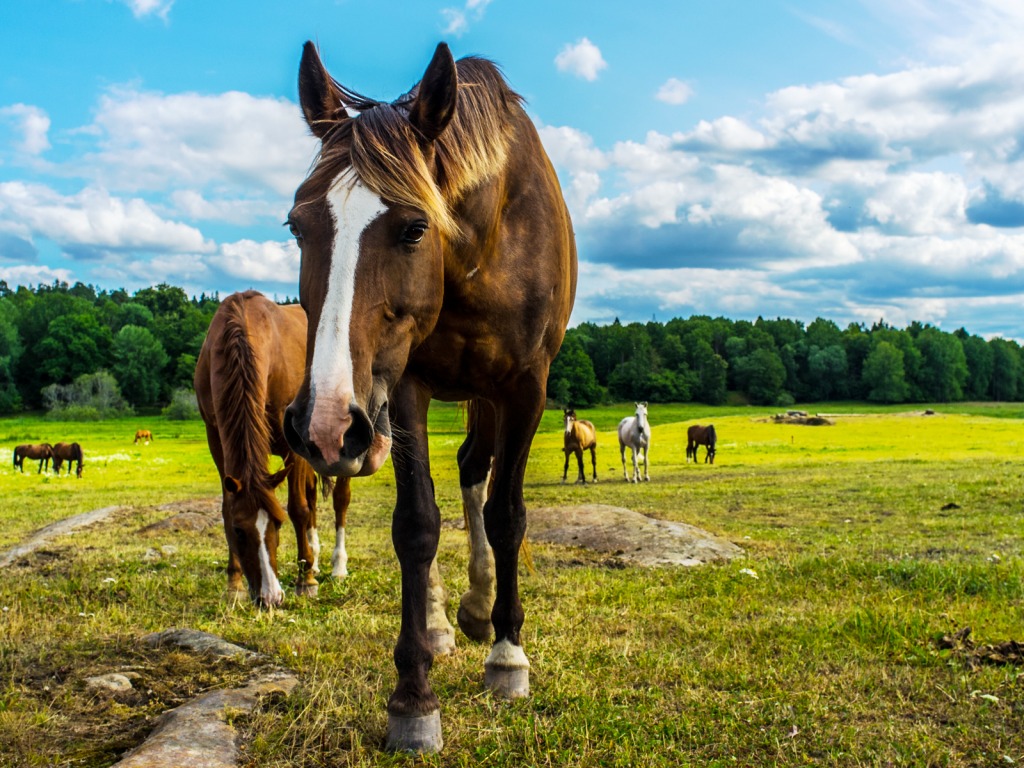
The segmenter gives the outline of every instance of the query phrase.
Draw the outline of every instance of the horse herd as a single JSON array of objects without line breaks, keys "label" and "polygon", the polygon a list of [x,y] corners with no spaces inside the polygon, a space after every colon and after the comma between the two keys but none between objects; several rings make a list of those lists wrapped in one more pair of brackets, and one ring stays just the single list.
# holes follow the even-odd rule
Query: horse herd
[{"label": "horse herd", "polygon": [[[633,416],[622,419],[617,428],[620,456],[622,462],[624,479],[628,482],[641,482],[640,461],[643,465],[643,481],[649,481],[648,456],[651,438],[651,430],[647,417],[647,402],[636,403],[636,410]],[[589,451],[592,465],[592,481],[597,482],[597,463],[596,459],[597,435],[595,425],[587,420],[578,418],[575,409],[567,408],[563,410],[565,462],[562,481],[566,482],[571,455],[575,455],[578,465],[577,484],[586,484],[583,456],[585,451]],[[713,425],[693,425],[688,428],[688,439],[686,451],[686,460],[698,461],[697,452],[699,445],[706,448],[705,463],[713,464],[716,453],[717,436]],[[625,451],[627,447],[631,450],[632,472],[627,471]]]},{"label": "horse herd", "polygon": [[24,444],[16,446],[13,453],[13,468],[24,472],[24,459],[39,460],[39,467],[37,474],[49,469],[51,461],[55,473],[59,475],[65,461],[67,462],[67,474],[70,475],[73,464],[77,464],[76,469],[76,477],[81,478],[83,469],[83,455],[81,447],[77,442],[69,443],[60,442],[53,445],[48,443],[34,444]]}]

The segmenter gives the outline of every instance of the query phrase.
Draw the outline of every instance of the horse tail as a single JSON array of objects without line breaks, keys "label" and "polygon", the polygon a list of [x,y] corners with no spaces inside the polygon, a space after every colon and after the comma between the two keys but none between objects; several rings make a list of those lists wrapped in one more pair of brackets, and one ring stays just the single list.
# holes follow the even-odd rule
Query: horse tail
[{"label": "horse tail", "polygon": [[250,342],[244,297],[232,294],[222,304],[224,324],[217,357],[221,362],[222,380],[215,406],[223,440],[225,436],[238,462],[239,479],[243,486],[265,487],[268,482],[266,459],[270,451],[271,433],[265,410],[267,385],[265,376],[261,374],[259,356]]}]

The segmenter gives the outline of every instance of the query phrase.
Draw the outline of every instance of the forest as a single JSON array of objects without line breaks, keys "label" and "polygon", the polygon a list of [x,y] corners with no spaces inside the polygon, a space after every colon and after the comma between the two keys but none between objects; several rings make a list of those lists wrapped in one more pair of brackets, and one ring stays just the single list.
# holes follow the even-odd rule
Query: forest
[{"label": "forest", "polygon": [[[916,322],[900,330],[880,320],[869,327],[854,322],[843,328],[821,317],[808,324],[788,319],[731,320],[723,317],[694,316],[661,322],[598,325],[586,322],[570,329],[548,377],[548,397],[557,404],[578,407],[624,401],[724,403],[731,399],[766,405],[852,400],[892,403],[1024,400],[1024,351],[1016,341],[997,338],[987,340],[962,328],[952,332]],[[129,293],[124,290],[105,291],[81,283],[10,287],[0,280],[0,415],[35,410],[62,410],[65,417],[115,415],[164,406],[189,394],[195,365],[207,328],[220,302],[218,294],[190,297],[179,287],[162,284]]]}]

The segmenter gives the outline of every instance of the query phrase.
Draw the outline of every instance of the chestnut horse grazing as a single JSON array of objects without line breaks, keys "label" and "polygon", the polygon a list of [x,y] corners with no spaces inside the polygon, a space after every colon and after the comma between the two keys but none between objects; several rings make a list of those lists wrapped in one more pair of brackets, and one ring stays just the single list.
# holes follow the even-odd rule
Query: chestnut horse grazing
[{"label": "chestnut horse grazing", "polygon": [[[625,418],[618,424],[618,437],[625,481],[639,483],[641,478],[639,469],[638,456],[642,451],[643,465],[643,481],[649,481],[648,464],[648,456],[651,437],[651,432],[647,417],[647,402],[635,403],[636,409],[634,416]],[[625,454],[626,446],[630,447],[632,462],[632,476],[627,472]]]},{"label": "chestnut horse grazing", "polygon": [[570,456],[575,454],[578,465],[578,473],[577,484],[586,484],[584,468],[583,452],[589,449],[591,457],[593,476],[593,482],[597,483],[596,460],[596,429],[590,421],[578,419],[574,409],[563,409],[564,425],[564,441],[565,463],[562,483],[566,482]]},{"label": "chestnut horse grazing", "polygon": [[[244,572],[251,598],[262,606],[278,606],[284,598],[277,571],[278,531],[286,516],[273,490],[286,478],[288,483],[287,515],[295,528],[299,563],[298,594],[316,595],[319,551],[316,514],[318,476],[307,462],[292,453],[283,434],[283,413],[301,385],[305,359],[306,315],[298,305],[279,306],[256,291],[229,295],[222,303],[213,318],[197,362],[194,381],[200,412],[205,422],[209,448],[221,477],[223,494],[222,514],[229,551],[228,592],[233,597],[244,593],[242,578]],[[349,480],[338,481],[333,492],[337,535],[332,572],[337,578],[347,574],[344,541],[345,516],[350,498]],[[282,457],[284,468],[270,475],[267,464],[270,453]]]},{"label": "chestnut horse grazing", "polygon": [[24,473],[23,463],[25,458],[39,461],[39,467],[37,474],[41,473],[44,468],[49,469],[49,463],[53,455],[53,450],[51,445],[47,443],[40,444],[25,444],[19,445],[14,449],[13,456],[13,468],[18,469]]},{"label": "chestnut horse grazing", "polygon": [[141,430],[141,429],[136,432],[134,440],[134,444],[137,444],[141,439],[146,444],[147,444],[154,439],[150,430]]},{"label": "chestnut horse grazing", "polygon": [[697,452],[700,445],[706,446],[705,463],[713,464],[716,453],[716,447],[717,437],[714,425],[703,426],[699,425],[693,425],[688,428],[688,439],[686,453],[687,464],[691,457],[696,464],[698,460]]},{"label": "chestnut horse grazing", "polygon": [[52,449],[53,453],[53,466],[55,473],[59,475],[64,461],[68,461],[68,470],[67,474],[70,475],[73,463],[77,462],[76,477],[81,479],[83,467],[83,455],[81,447],[77,442],[73,443],[65,443],[61,442],[54,445]]},{"label": "chestnut horse grazing", "polygon": [[457,456],[471,548],[469,591],[462,598],[457,620],[468,637],[496,640],[484,665],[486,684],[500,697],[528,696],[528,662],[519,637],[524,617],[518,590],[518,555],[526,524],[523,483],[530,445],[544,409],[548,369],[560,346],[574,299],[577,271],[573,231],[556,175],[520,99],[493,63],[479,58],[453,59],[446,45],[440,43],[420,83],[392,104],[357,95],[331,78],[312,43],[305,44],[299,75],[300,102],[310,129],[322,142],[314,168],[298,190],[287,222],[302,252],[299,295],[310,319],[304,382],[286,417],[285,430],[292,447],[322,472],[343,476],[372,475],[385,461],[395,438],[393,458],[397,492],[391,533],[402,572],[401,628],[394,654],[399,679],[388,703],[388,749],[429,753],[442,748],[439,702],[428,681],[444,606],[444,592],[435,560],[440,528],[428,457],[427,412],[431,399],[471,401],[471,426]]}]

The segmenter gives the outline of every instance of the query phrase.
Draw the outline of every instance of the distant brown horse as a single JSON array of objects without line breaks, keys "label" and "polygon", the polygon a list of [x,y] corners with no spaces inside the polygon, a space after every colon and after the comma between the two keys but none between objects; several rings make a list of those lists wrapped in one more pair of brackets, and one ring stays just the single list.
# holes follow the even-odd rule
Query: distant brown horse
[{"label": "distant brown horse", "polygon": [[59,475],[64,461],[68,461],[68,470],[67,474],[70,475],[73,463],[77,462],[76,477],[81,478],[83,469],[83,453],[81,447],[77,442],[73,443],[65,443],[61,442],[53,445],[53,466],[55,473]]},{"label": "distant brown horse", "polygon": [[692,458],[696,464],[698,460],[698,447],[702,445],[706,447],[705,463],[713,464],[716,453],[716,447],[717,437],[714,425],[703,426],[699,425],[693,425],[688,428],[688,440],[686,452],[687,463]]},{"label": "distant brown horse", "polygon": [[390,104],[363,97],[338,84],[328,73],[312,43],[306,44],[299,70],[299,100],[310,129],[322,142],[313,170],[298,189],[287,222],[301,250],[299,298],[310,319],[304,382],[285,419],[290,445],[322,472],[343,476],[370,475],[384,465],[392,446],[397,495],[391,536],[401,568],[401,625],[394,654],[399,680],[388,702],[388,748],[401,751],[434,752],[442,747],[439,701],[427,680],[435,646],[429,620],[441,520],[429,467],[427,416],[431,400],[472,400],[479,415],[457,455],[472,552],[493,552],[493,569],[471,560],[470,585],[458,612],[459,625],[470,638],[495,640],[484,666],[484,683],[501,698],[529,695],[529,665],[520,634],[524,616],[518,588],[518,555],[526,527],[523,481],[532,440],[543,414],[549,368],[561,344],[576,292],[577,262],[572,227],[556,174],[522,101],[492,62],[472,57],[455,62],[446,44],[439,45],[419,84]]},{"label": "distant brown horse", "polygon": [[51,445],[47,443],[40,444],[23,444],[16,447],[13,454],[13,467],[24,472],[23,462],[25,458],[39,461],[39,467],[37,474],[42,472],[44,468],[49,469],[49,463],[53,455],[53,449]]},{"label": "distant brown horse", "polygon": [[[252,599],[262,606],[279,606],[284,596],[277,574],[277,553],[280,526],[287,517],[273,490],[287,478],[288,486],[287,516],[291,519],[297,535],[299,570],[297,592],[302,595],[316,595],[319,551],[316,515],[318,476],[309,464],[290,450],[282,430],[283,413],[301,384],[305,360],[306,315],[299,305],[279,306],[254,290],[230,295],[216,310],[197,362],[194,381],[200,412],[205,422],[209,447],[222,480],[223,499],[222,512],[229,552],[228,591],[232,596],[244,592],[243,573]],[[333,493],[337,539],[331,573],[338,578],[348,574],[343,530],[350,497],[348,478],[335,483]],[[285,467],[271,475],[267,466],[270,453],[282,457]]]},{"label": "distant brown horse", "polygon": [[147,444],[154,439],[150,430],[143,430],[139,429],[135,434],[134,444],[137,444],[140,440],[145,441],[146,445]]},{"label": "distant brown horse", "polygon": [[591,457],[593,476],[593,482],[597,483],[596,460],[596,450],[597,444],[595,427],[590,421],[578,419],[574,409],[563,409],[564,425],[564,441],[565,463],[562,483],[566,482],[570,456],[575,454],[578,464],[578,473],[577,484],[586,484],[584,468],[583,452],[589,449]]}]

